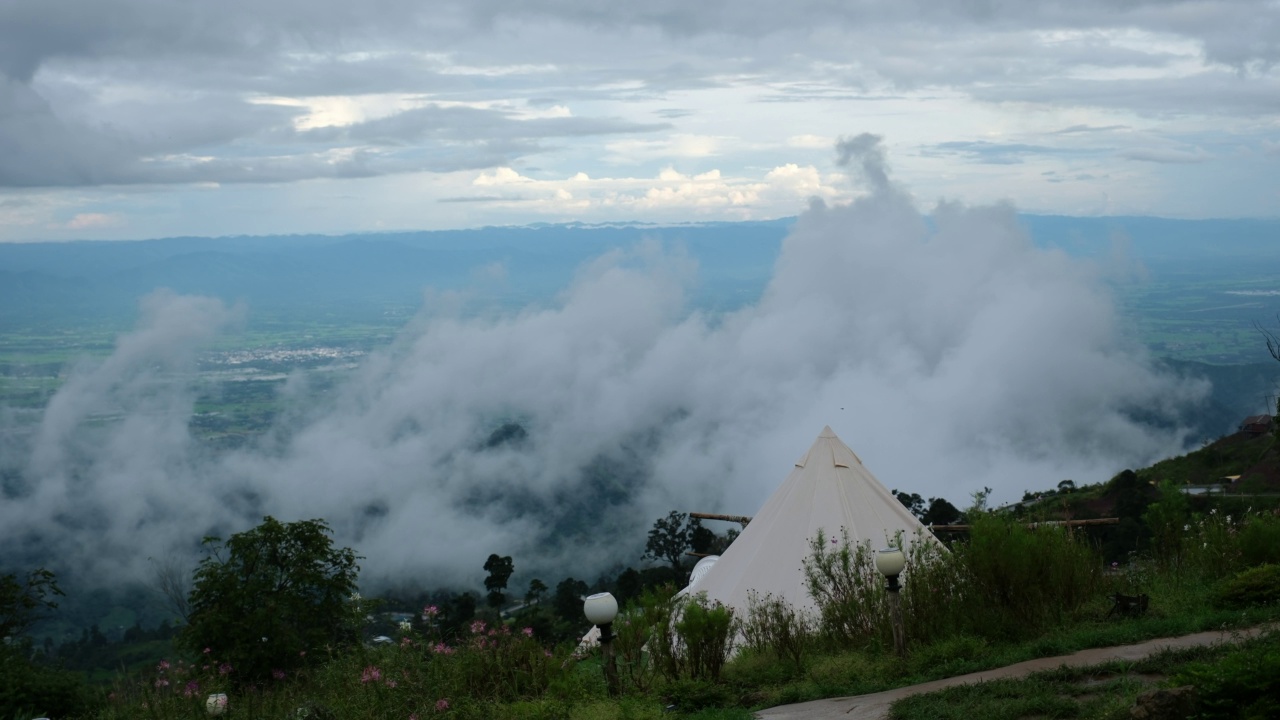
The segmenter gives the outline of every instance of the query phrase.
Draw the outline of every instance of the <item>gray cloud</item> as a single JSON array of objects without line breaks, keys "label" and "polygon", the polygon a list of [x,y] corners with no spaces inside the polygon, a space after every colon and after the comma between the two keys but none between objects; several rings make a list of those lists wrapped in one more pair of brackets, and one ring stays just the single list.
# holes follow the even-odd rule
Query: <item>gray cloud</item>
[{"label": "gray cloud", "polygon": [[1085,151],[1021,143],[995,143],[983,141],[951,141],[937,144],[921,152],[926,155],[941,154],[958,154],[982,163],[995,164],[1017,164],[1023,162],[1025,157],[1030,156],[1077,154]]},{"label": "gray cloud", "polygon": [[[478,584],[484,556],[495,551],[513,555],[520,569],[583,575],[609,561],[637,562],[646,526],[672,508],[754,513],[824,424],[831,424],[886,484],[962,502],[967,492],[989,484],[1003,500],[1068,477],[1084,483],[1183,449],[1183,433],[1137,424],[1136,411],[1176,423],[1180,411],[1203,399],[1205,387],[1155,371],[1140,349],[1126,342],[1101,276],[1059,253],[1037,250],[1020,228],[1011,207],[938,206],[928,221],[887,175],[879,137],[866,134],[840,140],[841,159],[871,178],[871,194],[845,206],[813,205],[787,237],[766,292],[756,304],[716,318],[688,311],[680,298],[697,275],[686,256],[651,244],[590,262],[554,303],[495,318],[457,316],[431,300],[390,346],[369,356],[352,375],[318,401],[301,375],[281,395],[286,408],[271,434],[254,447],[211,456],[190,437],[182,419],[192,408],[190,364],[200,344],[232,315],[213,300],[159,296],[148,300],[140,324],[101,365],[80,369],[55,397],[27,448],[4,455],[19,459],[30,485],[0,506],[0,543],[38,542],[76,573],[136,577],[148,557],[191,548],[202,533],[243,530],[267,512],[286,519],[324,517],[365,556],[366,576]],[[613,543],[552,542],[554,532],[603,510],[585,497],[608,504]],[[519,421],[528,436],[486,448],[495,427]]]},{"label": "gray cloud", "polygon": [[[482,167],[550,149],[537,140],[663,129],[609,117],[539,121],[526,133],[491,116],[410,111],[329,134],[372,143],[358,159],[331,163],[324,150],[353,150],[345,146],[297,148],[326,135],[294,136],[288,122],[295,110],[246,103],[249,95],[321,96],[379,93],[412,94],[448,101],[578,101],[654,101],[678,92],[730,88],[742,80],[774,89],[763,100],[885,99],[900,91],[956,90],[983,101],[1130,109],[1149,114],[1280,114],[1280,89],[1269,69],[1280,55],[1280,8],[1263,0],[1030,2],[1014,4],[906,2],[692,3],[663,0],[632,7],[577,1],[433,3],[428,7],[412,0],[378,0],[357,6],[332,0],[226,0],[215,5],[128,0],[13,0],[0,8],[0,183],[12,186],[295,179]],[[1083,80],[1077,69],[1165,67],[1201,59],[1119,40],[1137,30],[1198,42],[1209,65],[1200,76],[1142,80]],[[430,140],[471,133],[473,161]],[[416,151],[389,152],[398,143],[427,143]],[[452,118],[478,123],[454,127],[434,125]],[[185,161],[184,153],[214,160],[205,164]]]},{"label": "gray cloud", "polygon": [[1204,162],[1210,159],[1211,155],[1198,148],[1194,150],[1186,150],[1170,148],[1140,148],[1126,151],[1119,153],[1120,157],[1131,160],[1168,164],[1191,164]]}]

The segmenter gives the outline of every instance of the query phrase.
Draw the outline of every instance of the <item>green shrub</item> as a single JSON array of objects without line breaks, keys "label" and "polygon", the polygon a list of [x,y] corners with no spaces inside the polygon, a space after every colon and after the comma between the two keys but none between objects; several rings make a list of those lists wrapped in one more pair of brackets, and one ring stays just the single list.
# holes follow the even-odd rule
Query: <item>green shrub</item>
[{"label": "green shrub", "polygon": [[878,641],[884,643],[889,637],[887,601],[884,579],[875,569],[873,552],[868,540],[852,545],[847,529],[843,528],[841,540],[826,537],[821,528],[810,542],[810,554],[803,563],[806,587],[819,609],[819,628],[825,639],[839,647],[859,647]]},{"label": "green shrub", "polygon": [[1245,565],[1249,566],[1265,564],[1280,564],[1280,516],[1266,513],[1249,515],[1239,533],[1238,540],[1242,553],[1242,559]]},{"label": "green shrub", "polygon": [[1245,644],[1240,649],[1212,662],[1193,664],[1175,675],[1170,682],[1176,685],[1192,684],[1196,687],[1200,702],[1198,718],[1280,718],[1280,634],[1273,632],[1260,639]]},{"label": "green shrub", "polygon": [[731,654],[738,625],[733,609],[720,603],[708,604],[704,592],[684,602],[674,628],[683,646],[683,665],[692,680],[718,681],[725,663]]},{"label": "green shrub", "polygon": [[20,651],[22,647],[7,647],[0,644],[0,718],[33,717],[66,717],[82,713],[90,706],[91,694],[78,675],[68,672],[33,664]]},{"label": "green shrub", "polygon": [[1067,615],[1095,596],[1102,583],[1101,560],[1094,549],[1069,531],[1059,526],[1028,527],[1011,519],[986,514],[976,517],[971,525],[968,542],[957,544],[953,551],[962,567],[963,579],[971,584],[965,597],[969,599],[969,617],[979,625],[972,630],[986,634],[994,633],[1008,637],[1023,637],[1049,626],[1063,622]]},{"label": "green shrub", "polygon": [[615,640],[613,645],[621,682],[628,688],[645,693],[652,687],[660,672],[667,671],[671,674],[678,674],[678,666],[669,629],[676,603],[674,599],[675,588],[669,585],[647,590],[639,597],[633,600],[613,624]]},{"label": "green shrub", "polygon": [[745,647],[761,654],[771,654],[780,661],[791,663],[797,672],[803,670],[803,656],[814,640],[815,622],[809,614],[792,606],[783,599],[767,595],[763,598],[753,591],[749,593],[747,614],[742,623],[742,634]]},{"label": "green shrub", "polygon": [[1280,565],[1272,565],[1268,564],[1246,570],[1220,584],[1217,590],[1215,600],[1220,607],[1237,609],[1280,602]]}]

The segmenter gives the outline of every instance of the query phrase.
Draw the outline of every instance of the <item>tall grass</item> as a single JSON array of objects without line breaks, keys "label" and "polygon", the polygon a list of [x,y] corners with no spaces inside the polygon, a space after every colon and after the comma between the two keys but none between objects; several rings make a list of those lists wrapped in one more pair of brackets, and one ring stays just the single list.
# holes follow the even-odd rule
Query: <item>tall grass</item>
[{"label": "tall grass", "polygon": [[[938,544],[918,539],[911,543],[902,589],[904,622],[912,642],[920,644],[968,634],[997,639],[1026,637],[1064,621],[1099,591],[1103,573],[1098,553],[1087,541],[1057,526],[1033,528],[993,515],[980,515],[971,526],[968,542],[959,543],[949,552]],[[889,629],[885,581],[874,568],[874,556],[869,543],[851,544],[847,532],[834,544],[820,534],[810,543],[812,551],[804,566],[807,585],[818,606],[822,635],[844,647],[861,647],[887,644]]]}]

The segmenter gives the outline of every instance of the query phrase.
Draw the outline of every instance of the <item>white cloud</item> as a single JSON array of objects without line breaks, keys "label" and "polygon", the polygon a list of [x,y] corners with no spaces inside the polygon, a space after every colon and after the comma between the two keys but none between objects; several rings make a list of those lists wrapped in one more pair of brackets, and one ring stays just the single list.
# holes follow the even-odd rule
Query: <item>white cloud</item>
[{"label": "white cloud", "polygon": [[77,213],[62,226],[67,230],[80,230],[118,226],[123,224],[123,217],[118,214],[89,212],[90,213]]}]

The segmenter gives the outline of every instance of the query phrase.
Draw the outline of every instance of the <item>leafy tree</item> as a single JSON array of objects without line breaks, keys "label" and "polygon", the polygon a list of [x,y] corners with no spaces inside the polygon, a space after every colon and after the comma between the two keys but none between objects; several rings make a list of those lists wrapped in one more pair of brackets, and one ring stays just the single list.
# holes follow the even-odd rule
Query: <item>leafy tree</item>
[{"label": "leafy tree", "polygon": [[91,695],[78,675],[31,662],[32,647],[31,640],[22,636],[33,624],[58,607],[53,598],[64,595],[51,571],[42,568],[28,572],[24,579],[13,573],[0,576],[0,679],[0,717],[31,717],[37,714],[48,716],[69,716],[82,714],[88,710]]},{"label": "leafy tree", "polygon": [[697,518],[690,518],[688,514],[672,510],[665,518],[659,518],[649,532],[645,554],[641,557],[669,561],[673,569],[681,570],[686,550],[690,549],[695,530],[702,526]]},{"label": "leafy tree", "polygon": [[57,585],[55,575],[50,571],[42,568],[30,571],[22,581],[16,574],[0,575],[0,638],[15,638],[23,634],[34,623],[40,619],[49,611],[57,608],[57,603],[51,598],[65,595]]},{"label": "leafy tree", "polygon": [[196,569],[190,600],[190,621],[180,640],[184,646],[199,654],[207,648],[214,659],[230,664],[241,683],[264,678],[277,670],[288,671],[326,654],[324,650],[342,649],[358,643],[361,618],[360,599],[357,592],[358,558],[350,548],[334,548],[327,523],[320,519],[283,523],[267,515],[257,528],[230,536],[226,542],[214,536],[203,539],[210,553]]},{"label": "leafy tree", "polygon": [[563,580],[557,586],[553,598],[553,607],[556,614],[566,621],[580,623],[584,621],[582,597],[589,591],[586,582],[569,577]]},{"label": "leafy tree", "polygon": [[633,568],[627,567],[617,578],[615,584],[616,588],[615,595],[620,606],[624,606],[631,599],[639,597],[644,588],[643,579],[640,573]]},{"label": "leafy tree", "polygon": [[1069,479],[1061,480],[1057,485],[1057,488],[1060,493],[1067,494],[1073,492],[1077,489],[1073,480]]},{"label": "leafy tree", "polygon": [[930,499],[928,508],[920,519],[925,525],[948,525],[960,522],[963,518],[961,511],[945,499],[936,497]]},{"label": "leafy tree", "polygon": [[489,574],[484,583],[487,593],[489,607],[498,608],[506,601],[506,596],[502,591],[506,589],[508,581],[514,570],[512,556],[499,556],[495,554],[490,554],[483,567]]},{"label": "leafy tree", "polygon": [[544,582],[537,578],[533,578],[530,582],[528,591],[525,597],[526,603],[531,604],[539,604],[541,596],[549,589]]},{"label": "leafy tree", "polygon": [[906,493],[895,489],[891,491],[895,498],[917,518],[922,520],[926,510],[925,500],[918,493]]}]

